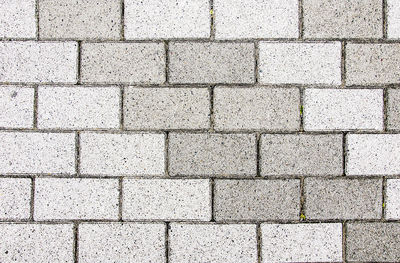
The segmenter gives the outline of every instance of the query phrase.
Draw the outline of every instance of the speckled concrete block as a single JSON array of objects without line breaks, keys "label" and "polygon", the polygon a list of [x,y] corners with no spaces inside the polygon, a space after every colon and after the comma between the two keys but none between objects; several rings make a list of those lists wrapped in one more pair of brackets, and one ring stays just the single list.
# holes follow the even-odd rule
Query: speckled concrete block
[{"label": "speckled concrete block", "polygon": [[400,89],[388,89],[387,112],[387,128],[390,130],[400,130]]},{"label": "speckled concrete block", "polygon": [[316,84],[339,85],[341,82],[341,46],[339,42],[315,43],[287,43],[265,42],[259,42],[259,82],[265,84]]},{"label": "speckled concrete block", "polygon": [[304,206],[307,219],[315,219],[324,220],[339,219],[343,220],[350,219],[380,219],[382,210],[382,179],[336,179],[314,178],[306,178],[304,182],[304,186],[305,202]]},{"label": "speckled concrete block", "polygon": [[317,224],[261,224],[262,246],[262,263],[273,262],[342,262],[342,225],[337,223],[321,223]]},{"label": "speckled concrete block", "polygon": [[38,133],[16,132],[0,132],[0,173],[15,173],[34,174],[38,173],[67,174],[71,174],[75,172],[75,134],[71,133]]},{"label": "speckled concrete block", "polygon": [[400,219],[400,201],[399,203],[400,197],[400,179],[389,179],[387,180],[386,193],[386,203],[385,208],[386,206],[385,217],[387,219]]},{"label": "speckled concrete block", "polygon": [[215,35],[216,39],[260,38],[297,38],[299,33],[298,30],[298,0],[292,0],[282,1],[278,0],[266,1],[249,0],[245,1],[237,0],[217,0],[213,1],[215,13]]},{"label": "speckled concrete block", "polygon": [[35,220],[79,219],[118,219],[118,207],[119,201],[118,180],[110,179],[104,179],[52,178],[37,178],[35,182],[34,216]]},{"label": "speckled concrete block", "polygon": [[309,131],[342,130],[383,130],[383,89],[377,89],[306,89],[304,95],[304,130]]},{"label": "speckled concrete block", "polygon": [[221,221],[268,220],[298,220],[300,211],[300,180],[216,180],[214,197],[215,221]]},{"label": "speckled concrete block", "polygon": [[102,263],[127,262],[165,263],[165,225],[151,223],[147,224],[137,223],[102,223],[94,224],[84,223],[79,225],[79,262],[92,263],[101,261]]},{"label": "speckled concrete block", "polygon": [[43,86],[38,88],[38,128],[53,128],[69,129],[106,128],[111,129],[119,128],[120,124],[120,89],[116,87],[53,87]]},{"label": "speckled concrete block", "polygon": [[261,136],[260,156],[261,176],[280,175],[342,175],[342,136],[333,134],[329,135],[292,134],[291,134],[265,134]]},{"label": "speckled concrete block", "polygon": [[396,175],[400,173],[400,134],[347,134],[347,156],[346,175]]},{"label": "speckled concrete block", "polygon": [[121,33],[121,0],[96,0],[96,2],[88,0],[65,0],[61,1],[45,0],[39,0],[38,4],[39,10],[39,35],[41,39],[77,39],[81,40],[86,39],[109,39],[116,40],[120,39]]},{"label": "speckled concrete block", "polygon": [[69,83],[74,84],[77,80],[77,67],[78,45],[74,42],[39,42],[27,41],[25,42],[0,42],[0,82],[21,83],[21,82],[30,83]]},{"label": "speckled concrete block", "polygon": [[125,89],[124,98],[124,127],[127,129],[207,129],[210,125],[210,93],[208,88],[145,88],[147,87],[140,88],[130,87]]},{"label": "speckled concrete block", "polygon": [[253,43],[223,43],[201,42],[174,42],[169,44],[169,77],[171,83],[255,83],[255,73],[254,75],[255,65],[254,52],[255,48]]},{"label": "speckled concrete block", "polygon": [[169,136],[169,171],[171,175],[181,175],[206,176],[213,175],[217,176],[232,175],[239,175],[256,176],[256,136],[251,134],[199,134],[171,133]]},{"label": "speckled concrete block", "polygon": [[216,225],[218,224],[184,224],[172,223],[169,233],[169,242],[170,248],[169,263],[183,263],[206,262],[220,263],[231,262],[252,263],[257,262],[257,244],[256,225],[244,224]]},{"label": "speckled concrete block", "polygon": [[400,37],[400,4],[398,0],[387,0],[387,32],[388,38],[393,39],[399,39]]},{"label": "speckled concrete block", "polygon": [[0,219],[4,220],[23,219],[29,219],[30,213],[31,186],[31,178],[0,178]]},{"label": "speckled concrete block", "polygon": [[0,223],[0,234],[2,237],[2,242],[0,242],[0,262],[4,263],[27,262],[43,262],[66,263],[74,263],[73,244],[73,224],[14,224]]},{"label": "speckled concrete block", "polygon": [[35,6],[35,0],[20,0],[16,1],[4,0],[0,0],[0,38],[32,38],[32,39],[36,37],[36,29]]},{"label": "speckled concrete block", "polygon": [[32,128],[33,126],[34,97],[34,89],[30,87],[1,86],[0,87],[0,127],[7,128]]},{"label": "speckled concrete block", "polygon": [[299,130],[300,126],[300,94],[299,89],[260,87],[249,88],[249,87],[218,87],[214,89],[214,125],[216,130],[275,130],[294,131]]},{"label": "speckled concrete block", "polygon": [[164,134],[138,134],[134,133],[124,134],[92,133],[82,133],[80,137],[81,148],[80,161],[81,159],[80,170],[82,174],[91,174],[112,176],[123,175],[164,175],[165,143],[165,138]]},{"label": "speckled concrete block", "polygon": [[81,78],[83,83],[122,83],[126,84],[141,83],[157,84],[165,82],[165,52],[163,43],[129,43],[115,42],[113,43],[83,43],[81,51]]}]

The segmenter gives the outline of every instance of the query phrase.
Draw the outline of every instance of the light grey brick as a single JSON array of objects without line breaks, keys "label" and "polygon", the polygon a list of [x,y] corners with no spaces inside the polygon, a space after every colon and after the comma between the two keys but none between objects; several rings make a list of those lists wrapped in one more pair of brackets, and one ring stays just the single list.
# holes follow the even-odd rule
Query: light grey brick
[{"label": "light grey brick", "polygon": [[38,133],[16,132],[0,132],[0,173],[17,173],[34,174],[38,173],[67,174],[71,174],[75,172],[75,135],[72,133]]},{"label": "light grey brick", "polygon": [[207,224],[187,224],[171,223],[169,234],[169,242],[170,248],[169,263],[183,263],[206,262],[220,263],[231,262],[252,263],[257,262],[257,243],[256,226],[248,224],[231,224],[227,225]]},{"label": "light grey brick", "polygon": [[113,43],[86,43],[82,44],[81,73],[82,82],[87,83],[124,83],[128,84],[137,83],[143,83],[156,84],[165,82],[165,52],[163,43],[121,43],[115,42]]},{"label": "light grey brick", "polygon": [[253,43],[222,43],[200,42],[175,42],[169,44],[169,75],[171,83],[254,83],[255,79],[254,72],[255,68],[254,51],[255,48]]},{"label": "light grey brick", "polygon": [[40,86],[38,92],[38,128],[45,128],[79,129],[94,128],[119,128],[120,118],[120,89],[116,87],[56,87]]},{"label": "light grey brick", "polygon": [[400,3],[396,0],[387,0],[387,34],[389,39],[399,39],[400,37]]},{"label": "light grey brick", "polygon": [[211,189],[209,180],[193,179],[185,179],[181,180],[169,179],[126,179],[123,183],[123,219],[144,220],[156,219],[159,220],[190,220],[211,221]]},{"label": "light grey brick", "polygon": [[0,38],[36,38],[36,29],[35,6],[35,0],[20,0],[16,1],[4,0],[0,0]]},{"label": "light grey brick", "polygon": [[77,47],[77,43],[73,42],[35,42],[31,41],[19,42],[0,42],[0,82],[4,82],[17,83],[21,82],[30,83],[69,83],[74,84],[77,80],[77,58],[78,52]]},{"label": "light grey brick", "polygon": [[304,130],[309,131],[338,130],[383,130],[383,89],[377,89],[305,89],[304,98]]},{"label": "light grey brick", "polygon": [[388,97],[387,104],[387,128],[390,130],[400,130],[400,89],[388,89],[388,94],[387,92]]},{"label": "light grey brick", "polygon": [[261,144],[260,148],[261,158],[260,163],[262,176],[277,175],[342,175],[342,135],[320,135],[298,134],[266,134],[261,136]]},{"label": "light grey brick", "polygon": [[215,214],[215,221],[226,220],[232,221],[239,220],[295,220],[299,218],[300,208],[300,180],[215,180],[214,204]]},{"label": "light grey brick", "polygon": [[262,263],[273,262],[342,262],[342,225],[338,223],[320,223],[318,224],[261,224],[262,244]]},{"label": "light grey brick", "polygon": [[303,0],[304,38],[381,38],[383,35],[382,26],[383,22],[382,13],[382,0],[355,0],[351,1],[343,0]]},{"label": "light grey brick", "polygon": [[79,219],[118,219],[118,207],[119,201],[118,180],[114,179],[102,179],[58,178],[36,178],[35,185],[34,216],[35,220]]},{"label": "light grey brick", "polygon": [[84,223],[79,225],[79,262],[93,263],[101,261],[103,263],[123,262],[166,263],[165,254],[165,224],[124,223],[104,223],[94,224]]},{"label": "light grey brick", "polygon": [[385,206],[386,208],[385,215],[386,219],[400,219],[400,201],[399,203],[400,197],[400,179],[389,179],[387,180],[386,193],[386,202]]},{"label": "light grey brick", "polygon": [[30,213],[31,185],[31,178],[0,178],[0,219],[29,219]]},{"label": "light grey brick", "polygon": [[125,89],[124,98],[124,127],[128,129],[205,129],[210,127],[210,91],[206,88],[137,88],[131,87]]},{"label": "light grey brick", "polygon": [[9,128],[32,128],[33,126],[34,98],[34,89],[30,87],[0,86],[0,127]]},{"label": "light grey brick", "polygon": [[185,175],[202,176],[215,175],[219,176],[230,175],[241,175],[256,176],[256,140],[255,135],[249,134],[197,134],[171,133],[169,137],[169,171],[171,175]]},{"label": "light grey brick", "polygon": [[300,94],[299,89],[278,88],[264,87],[245,88],[237,87],[231,88],[219,87],[214,89],[214,125],[216,130],[263,130],[284,130],[295,131],[300,129]]},{"label": "light grey brick", "polygon": [[0,242],[0,262],[4,263],[19,262],[29,263],[33,262],[50,263],[74,263],[73,246],[74,242],[73,233],[73,224],[18,224],[0,223],[0,234],[2,237],[2,242]]},{"label": "light grey brick", "polygon": [[380,219],[382,208],[382,179],[337,179],[313,178],[306,178],[304,182],[305,206],[305,214],[308,219],[318,219],[322,220],[337,219]]},{"label": "light grey brick", "polygon": [[298,38],[298,0],[293,0],[282,1],[278,0],[266,1],[249,0],[245,1],[237,0],[214,0],[215,20],[215,35],[216,39],[258,38]]},{"label": "light grey brick", "polygon": [[118,134],[96,133],[81,133],[80,140],[81,144],[80,165],[80,170],[82,174],[93,174],[110,176],[125,175],[164,175],[165,143],[165,138],[164,134]]},{"label": "light grey brick", "polygon": [[400,44],[395,43],[375,44],[357,44],[349,43],[346,47],[346,84],[349,85],[383,84],[398,83],[400,82],[400,71],[398,70],[400,67]]}]

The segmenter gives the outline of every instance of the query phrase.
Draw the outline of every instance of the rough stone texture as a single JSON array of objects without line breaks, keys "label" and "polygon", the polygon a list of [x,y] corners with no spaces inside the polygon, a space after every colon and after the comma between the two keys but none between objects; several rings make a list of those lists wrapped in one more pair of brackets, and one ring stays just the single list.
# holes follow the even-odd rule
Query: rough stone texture
[{"label": "rough stone texture", "polygon": [[124,98],[124,127],[128,129],[207,129],[210,125],[210,91],[206,88],[140,88],[130,87],[125,89]]},{"label": "rough stone texture", "polygon": [[342,262],[342,225],[338,223],[320,223],[318,224],[261,224],[262,246],[262,259],[264,263],[271,262]]},{"label": "rough stone texture", "polygon": [[218,176],[231,175],[235,175],[256,176],[256,139],[255,135],[249,134],[198,134],[176,133],[171,133],[169,136],[169,171],[171,175],[182,175],[205,176],[214,175]]},{"label": "rough stone texture", "polygon": [[261,176],[280,175],[342,175],[342,135],[332,135],[288,134],[265,134],[261,136],[260,156]]},{"label": "rough stone texture", "polygon": [[398,1],[396,0],[387,0],[387,32],[388,38],[393,39],[399,39],[400,37],[400,5]]},{"label": "rough stone texture", "polygon": [[387,112],[387,128],[390,130],[400,130],[400,89],[388,89]]},{"label": "rough stone texture", "polygon": [[224,43],[202,42],[174,42],[169,44],[169,77],[171,83],[255,83],[255,78],[254,73],[255,67],[254,50],[255,48],[253,43]]},{"label": "rough stone texture", "polygon": [[206,262],[220,263],[231,262],[252,263],[257,262],[257,244],[256,225],[244,224],[217,225],[215,224],[187,224],[171,223],[169,233],[169,243],[170,247],[169,260],[170,263],[183,263]]},{"label": "rough stone texture", "polygon": [[31,178],[0,178],[0,219],[28,219],[30,215],[31,184]]},{"label": "rough stone texture", "polygon": [[9,128],[33,128],[34,94],[34,89],[30,87],[1,86],[0,87],[0,127]]},{"label": "rough stone texture", "polygon": [[36,29],[35,6],[35,0],[20,0],[16,1],[4,0],[0,0],[0,38],[36,38]]},{"label": "rough stone texture", "polygon": [[262,220],[298,220],[300,211],[300,180],[215,180],[215,187],[214,200],[215,220],[217,221]]},{"label": "rough stone texture", "polygon": [[385,218],[388,219],[400,219],[400,201],[399,203],[400,197],[400,179],[389,179],[387,180],[386,193],[386,197],[385,201],[386,201],[385,207],[386,207],[385,213]]},{"label": "rough stone texture", "polygon": [[218,87],[214,89],[214,125],[216,130],[274,130],[295,131],[300,129],[300,94],[299,89],[260,87],[249,88],[249,87]]},{"label": "rough stone texture", "polygon": [[383,113],[383,89],[378,89],[306,89],[304,95],[304,130],[309,131],[338,130],[383,130],[383,122],[384,118]]}]

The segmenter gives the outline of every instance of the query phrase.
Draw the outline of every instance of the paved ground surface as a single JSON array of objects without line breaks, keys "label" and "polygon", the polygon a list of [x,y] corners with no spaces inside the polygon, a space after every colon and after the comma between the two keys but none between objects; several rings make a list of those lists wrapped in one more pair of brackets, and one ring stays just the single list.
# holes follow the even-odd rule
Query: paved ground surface
[{"label": "paved ground surface", "polygon": [[62,0],[0,0],[0,262],[56,263],[61,262],[241,263],[294,262],[400,262],[400,0],[392,0]]}]

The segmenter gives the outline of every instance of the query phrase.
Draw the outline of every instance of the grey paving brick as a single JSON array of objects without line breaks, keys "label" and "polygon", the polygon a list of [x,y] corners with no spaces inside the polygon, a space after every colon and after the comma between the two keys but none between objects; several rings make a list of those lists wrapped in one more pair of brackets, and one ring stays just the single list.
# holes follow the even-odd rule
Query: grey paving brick
[{"label": "grey paving brick", "polygon": [[400,219],[400,201],[399,203],[400,197],[400,179],[389,179],[387,180],[386,193],[386,197],[385,202],[386,200],[385,209],[386,207],[385,214],[386,219]]},{"label": "grey paving brick", "polygon": [[22,0],[16,1],[0,0],[0,38],[36,38],[36,29],[35,6],[35,0]]},{"label": "grey paving brick", "polygon": [[169,138],[169,171],[171,175],[185,175],[202,176],[215,175],[219,176],[230,175],[241,175],[256,176],[256,137],[252,134],[197,134],[175,133],[170,133]]},{"label": "grey paving brick", "polygon": [[322,220],[339,219],[380,219],[382,208],[382,179],[337,179],[313,178],[306,178],[304,182],[304,187],[305,201],[304,208],[307,219],[318,219]]},{"label": "grey paving brick", "polygon": [[398,1],[396,0],[387,0],[387,32],[388,38],[393,39],[399,39],[400,37],[400,5]]},{"label": "grey paving brick", "polygon": [[205,224],[187,224],[171,223],[169,233],[169,242],[170,248],[169,263],[180,263],[209,262],[218,263],[231,262],[252,263],[257,262],[257,243],[256,226],[248,224],[231,224],[227,225]]},{"label": "grey paving brick", "polygon": [[0,86],[0,127],[9,128],[32,128],[33,126],[34,97],[34,89],[30,87]]},{"label": "grey paving brick", "polygon": [[261,136],[260,156],[261,176],[278,175],[342,175],[342,136],[337,134],[325,135],[295,134],[265,134]]},{"label": "grey paving brick", "polygon": [[347,260],[351,261],[376,262],[396,262],[400,261],[400,223],[386,223],[376,222],[374,223],[351,223],[347,224],[346,250]]},{"label": "grey paving brick", "polygon": [[253,43],[223,43],[201,42],[174,42],[169,44],[169,78],[171,83],[255,83],[255,78],[254,74],[255,66],[254,52],[255,48]]},{"label": "grey paving brick", "polygon": [[166,262],[165,255],[165,224],[122,223],[102,223],[96,224],[84,223],[79,225],[79,262],[94,263],[100,261],[104,263],[119,262],[135,262],[162,263]]},{"label": "grey paving brick", "polygon": [[400,66],[400,44],[395,43],[375,44],[357,44],[349,43],[346,47],[346,84],[349,85],[383,84],[398,83],[400,82],[400,73],[398,69]]},{"label": "grey paving brick", "polygon": [[78,45],[74,42],[41,42],[25,41],[23,42],[13,41],[11,42],[0,42],[0,82],[19,83],[19,82],[32,83],[69,83],[74,84],[77,80],[77,65]]},{"label": "grey paving brick", "polygon": [[388,89],[388,94],[387,92],[388,97],[387,104],[387,129],[392,130],[400,130],[400,89]]},{"label": "grey paving brick", "polygon": [[276,130],[295,131],[300,129],[300,94],[299,89],[295,88],[291,89],[285,88],[284,89],[267,87],[256,87],[252,88],[246,87],[243,88],[239,87],[230,88],[226,87],[218,87],[214,89],[214,125],[216,130]]},{"label": "grey paving brick", "polygon": [[0,178],[0,219],[29,219],[30,213],[31,185],[31,178]]},{"label": "grey paving brick", "polygon": [[45,0],[39,0],[38,4],[39,10],[39,34],[41,39],[111,39],[115,40],[120,38],[121,24],[121,4],[120,0],[98,0],[95,2],[88,0],[65,0],[61,1]]},{"label": "grey paving brick", "polygon": [[79,219],[118,219],[118,207],[119,201],[118,180],[114,179],[99,179],[59,178],[37,178],[35,182],[34,216],[35,220]]},{"label": "grey paving brick", "polygon": [[300,208],[300,180],[215,180],[215,187],[214,199],[215,221],[227,220],[231,221],[240,220],[295,220],[299,218]]},{"label": "grey paving brick", "polygon": [[128,129],[207,129],[210,125],[210,93],[208,88],[191,88],[187,87],[179,88],[140,88],[130,87],[125,89],[124,98],[124,127]]},{"label": "grey paving brick", "polygon": [[355,0],[351,1],[343,0],[303,0],[304,38],[381,38],[383,35],[382,26],[383,22],[382,11],[383,6],[381,0]]},{"label": "grey paving brick", "polygon": [[143,83],[156,84],[165,82],[165,52],[163,43],[121,43],[116,42],[112,43],[83,43],[81,51],[81,78],[83,83],[124,83],[128,84],[137,83]]},{"label": "grey paving brick", "polygon": [[0,262],[4,263],[19,262],[29,263],[34,262],[51,263],[49,262],[60,263],[74,263],[73,246],[73,224],[28,224],[0,223],[0,234],[2,237],[2,242],[0,242]]}]

